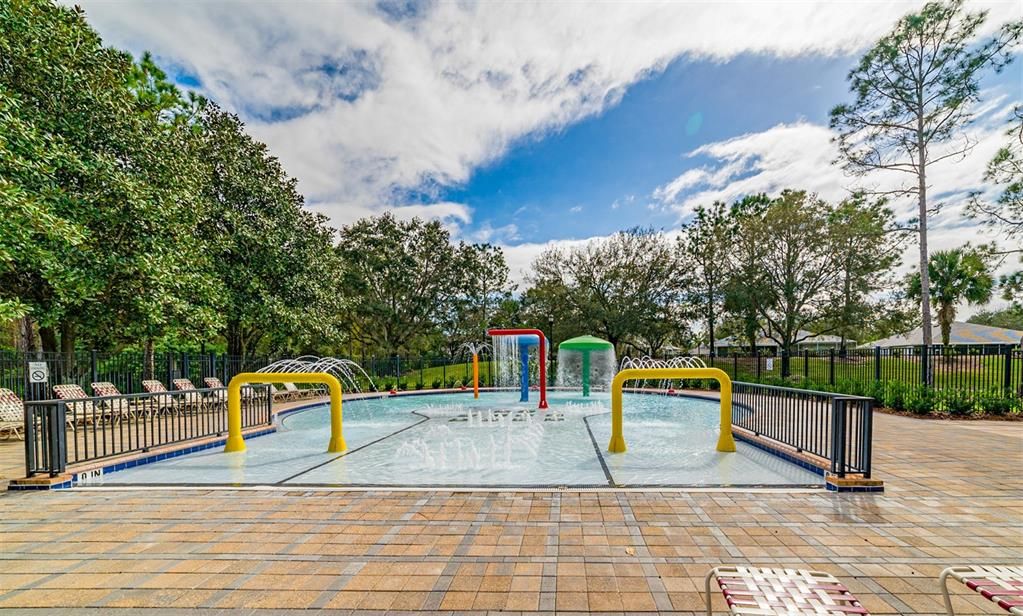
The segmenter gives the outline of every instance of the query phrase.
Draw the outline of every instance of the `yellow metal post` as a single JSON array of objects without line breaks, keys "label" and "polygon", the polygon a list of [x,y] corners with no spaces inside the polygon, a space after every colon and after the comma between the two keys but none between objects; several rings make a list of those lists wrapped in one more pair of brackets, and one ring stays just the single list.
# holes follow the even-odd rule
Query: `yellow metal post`
[{"label": "yellow metal post", "polygon": [[233,377],[228,385],[227,407],[228,413],[228,437],[224,452],[240,452],[246,450],[241,428],[241,400],[240,389],[242,385],[252,383],[314,383],[327,385],[330,392],[331,436],[327,451],[329,453],[340,453],[347,449],[343,436],[342,423],[342,386],[334,376],[326,373],[242,373]]},{"label": "yellow metal post", "polygon": [[628,369],[620,371],[614,378],[612,384],[612,434],[607,451],[614,453],[621,453],[627,450],[623,435],[622,402],[623,398],[622,387],[627,380],[658,379],[712,378],[720,382],[720,432],[716,450],[722,452],[732,452],[736,450],[731,428],[731,411],[732,393],[731,380],[725,372],[717,368],[662,368]]},{"label": "yellow metal post", "polygon": [[479,375],[478,354],[474,353],[472,359],[473,381],[473,386],[474,398],[477,399],[479,398]]}]

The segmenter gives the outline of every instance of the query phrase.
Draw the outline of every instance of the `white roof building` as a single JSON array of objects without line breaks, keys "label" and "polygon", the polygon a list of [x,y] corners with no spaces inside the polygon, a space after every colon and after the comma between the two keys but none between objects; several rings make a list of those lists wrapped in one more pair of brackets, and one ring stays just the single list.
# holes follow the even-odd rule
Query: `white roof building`
[{"label": "white roof building", "polygon": [[[963,322],[953,322],[951,330],[949,344],[959,346],[984,345],[1002,345],[1011,346],[1023,344],[1023,331]],[[857,348],[921,346],[923,343],[922,328],[917,328],[905,334],[890,337],[864,344]],[[934,344],[942,344],[940,328],[936,326],[932,329]]]}]

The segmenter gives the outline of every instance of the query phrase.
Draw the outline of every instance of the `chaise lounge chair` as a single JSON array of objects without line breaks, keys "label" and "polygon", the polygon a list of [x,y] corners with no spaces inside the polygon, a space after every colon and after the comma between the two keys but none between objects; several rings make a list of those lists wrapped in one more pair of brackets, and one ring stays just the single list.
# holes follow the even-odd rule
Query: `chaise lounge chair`
[{"label": "chaise lounge chair", "polygon": [[[115,416],[126,417],[126,416],[133,417],[138,410],[136,403],[129,399],[123,398],[121,392],[111,382],[93,382],[91,387],[95,396],[101,398],[100,405],[105,409]],[[145,413],[145,408],[140,409]]]},{"label": "chaise lounge chair", "polygon": [[59,384],[53,386],[52,389],[56,397],[61,400],[74,400],[65,404],[69,422],[73,424],[87,424],[94,423],[99,419],[107,418],[104,412],[99,408],[78,384]]},{"label": "chaise lounge chair", "polygon": [[953,566],[942,571],[939,580],[947,614],[953,616],[954,614],[947,586],[947,581],[949,577],[958,581],[1010,613],[1023,616],[1023,566]]},{"label": "chaise lounge chair", "polygon": [[[266,383],[265,386],[268,387],[274,400],[290,400],[293,396],[292,392],[287,390],[283,391],[279,390],[271,383]],[[213,389],[225,389],[217,394],[223,394],[222,398],[226,401],[226,388],[220,379],[215,377],[207,377],[203,379],[206,387]],[[257,397],[257,389],[252,385],[261,385],[257,383],[252,383],[241,387],[241,396],[243,401]]]},{"label": "chaise lounge chair", "polygon": [[152,394],[167,394],[154,396],[152,398],[158,401],[158,409],[160,412],[167,411],[174,411],[183,406],[177,397],[173,396],[159,380],[143,380],[142,385],[144,392]]},{"label": "chaise lounge chair", "polygon": [[870,614],[847,588],[831,575],[824,572],[782,568],[760,568],[744,566],[723,566],[712,569],[707,575],[705,581],[707,601],[706,614],[711,616],[711,580],[715,579],[727,603],[730,614],[737,615],[805,614],[809,615]]},{"label": "chaise lounge chair", "polygon": [[293,399],[297,400],[315,397],[321,393],[321,390],[314,388],[298,388],[293,382],[281,383],[285,391],[290,393]]},{"label": "chaise lounge chair", "polygon": [[180,401],[186,409],[207,410],[210,406],[210,402],[206,397],[204,393],[197,390],[191,380],[186,378],[173,379],[172,383],[176,391],[192,392],[185,395]]},{"label": "chaise lounge chair", "polygon": [[0,435],[14,436],[20,440],[23,439],[22,431],[24,427],[24,408],[21,399],[11,390],[4,388],[0,388]]}]

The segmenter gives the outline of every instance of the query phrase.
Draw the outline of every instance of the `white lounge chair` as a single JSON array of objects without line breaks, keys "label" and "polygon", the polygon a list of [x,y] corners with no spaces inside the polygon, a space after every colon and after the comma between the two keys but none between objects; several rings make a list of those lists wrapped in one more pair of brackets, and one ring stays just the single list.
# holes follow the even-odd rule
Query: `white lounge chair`
[{"label": "white lounge chair", "polygon": [[811,614],[821,615],[870,614],[850,591],[835,578],[826,572],[781,568],[762,568],[743,566],[723,566],[712,569],[705,578],[706,602],[706,615],[711,616],[711,580],[716,580],[732,615]]},{"label": "white lounge chair", "polygon": [[939,580],[947,614],[955,616],[947,586],[947,581],[949,577],[958,581],[997,605],[1004,610],[1012,614],[1023,616],[1023,566],[953,566],[942,571]]},{"label": "white lounge chair", "polygon": [[0,435],[14,436],[20,440],[23,439],[24,417],[24,408],[21,399],[11,390],[4,388],[0,388]]}]

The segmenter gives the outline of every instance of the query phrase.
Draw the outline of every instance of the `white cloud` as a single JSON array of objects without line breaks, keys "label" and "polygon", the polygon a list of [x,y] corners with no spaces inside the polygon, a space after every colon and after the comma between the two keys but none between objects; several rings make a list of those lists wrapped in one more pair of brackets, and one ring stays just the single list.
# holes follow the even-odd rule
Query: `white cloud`
[{"label": "white cloud", "polygon": [[570,208],[569,211],[571,213],[581,213],[584,209],[582,205],[578,205]]},{"label": "white cloud", "polygon": [[[652,197],[662,206],[676,211],[681,219],[687,218],[696,206],[709,204],[717,200],[731,202],[743,196],[762,192],[773,196],[787,188],[808,190],[831,202],[847,197],[856,186],[882,190],[893,190],[916,177],[896,172],[878,171],[864,178],[852,178],[831,162],[839,156],[829,128],[806,122],[796,122],[718,142],[706,144],[687,154],[687,158],[709,157],[711,163],[688,170],[653,191]],[[998,239],[995,233],[965,216],[964,208],[972,191],[991,188],[981,181],[986,165],[1005,142],[1005,123],[1016,100],[987,91],[977,111],[977,122],[965,132],[974,146],[965,158],[946,159],[929,167],[928,193],[931,206],[940,205],[940,211],[929,218],[928,243],[930,252],[957,247],[969,241],[978,244]],[[899,219],[906,221],[917,215],[916,196],[891,198],[890,205]],[[909,271],[918,261],[918,244],[912,241],[904,254],[902,270]],[[1019,265],[1006,260],[997,273],[1006,273]]]},{"label": "white cloud", "polygon": [[[365,2],[197,2],[85,0],[86,13],[108,43],[135,51],[152,50],[161,62],[200,79],[202,92],[248,119],[250,132],[268,143],[317,209],[343,224],[356,215],[401,205],[404,193],[464,183],[475,168],[502,155],[515,141],[561,128],[615,104],[629,86],[681,55],[723,61],[745,51],[788,57],[805,54],[845,54],[863,47],[919,2],[639,3],[430,3],[412,17],[397,19]],[[992,25],[1019,12],[1014,2],[983,2],[993,7]],[[444,205],[422,213],[464,222],[469,217]]]}]

